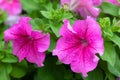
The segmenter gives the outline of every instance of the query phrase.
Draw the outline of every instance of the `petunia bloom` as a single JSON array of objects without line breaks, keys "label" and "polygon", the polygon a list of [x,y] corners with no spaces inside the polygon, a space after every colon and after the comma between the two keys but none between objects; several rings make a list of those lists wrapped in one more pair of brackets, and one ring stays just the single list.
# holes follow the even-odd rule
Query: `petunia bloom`
[{"label": "petunia bloom", "polygon": [[32,30],[32,27],[29,22],[32,19],[28,17],[22,17],[17,24],[14,25],[8,29],[4,32],[4,36],[5,42],[12,41],[13,50],[13,54],[17,56],[19,58],[19,62],[20,62],[24,59],[25,59],[32,63],[36,63],[39,67],[43,66],[43,62],[45,58],[45,52],[48,48],[50,43],[50,35],[48,34],[44,34],[40,31],[34,30]]},{"label": "petunia bloom", "polygon": [[97,9],[95,6],[99,6],[101,4],[102,0],[61,0],[61,5],[64,6],[62,5],[66,4],[71,8],[69,9],[77,13],[80,13],[81,17],[85,18],[84,19],[88,17],[86,16],[91,16],[95,18],[98,16],[100,11],[98,7]]},{"label": "petunia bloom", "polygon": [[16,15],[20,14],[22,10],[22,6],[21,5],[20,0],[0,0],[0,9],[7,11],[9,15]]},{"label": "petunia bloom", "polygon": [[96,54],[103,55],[104,51],[103,39],[102,36],[101,29],[97,22],[96,22],[93,18],[89,17],[88,16],[86,20],[79,20],[75,21],[72,27],[71,26],[68,20],[64,20],[64,23],[60,31],[60,33],[61,37],[58,39],[56,47],[53,51],[53,55],[57,55],[60,61],[65,64],[70,64],[72,71],[78,73],[82,73],[83,76],[86,77],[88,72],[91,71],[96,68],[96,67],[98,63],[99,58],[96,55]]},{"label": "petunia bloom", "polygon": [[105,2],[109,2],[118,6],[120,6],[120,2],[119,4],[118,0],[104,0]]}]

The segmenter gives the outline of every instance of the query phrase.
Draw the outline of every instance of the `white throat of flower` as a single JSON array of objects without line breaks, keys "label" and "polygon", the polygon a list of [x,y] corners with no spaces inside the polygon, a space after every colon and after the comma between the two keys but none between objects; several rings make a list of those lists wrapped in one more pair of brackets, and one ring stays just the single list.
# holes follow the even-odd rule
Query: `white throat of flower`
[{"label": "white throat of flower", "polygon": [[87,46],[88,44],[88,43],[86,39],[81,39],[81,42],[83,46]]},{"label": "white throat of flower", "polygon": [[75,9],[80,5],[80,1],[76,0],[71,0],[70,5],[70,10],[74,10]]}]

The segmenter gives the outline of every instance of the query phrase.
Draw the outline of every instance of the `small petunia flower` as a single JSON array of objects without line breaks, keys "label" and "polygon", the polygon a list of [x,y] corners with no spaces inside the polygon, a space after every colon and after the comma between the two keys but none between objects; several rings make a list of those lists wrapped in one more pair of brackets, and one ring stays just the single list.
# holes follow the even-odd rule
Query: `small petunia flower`
[{"label": "small petunia flower", "polygon": [[79,20],[75,21],[72,27],[71,26],[68,20],[64,20],[64,23],[60,31],[60,33],[61,37],[58,39],[56,47],[53,51],[53,55],[56,56],[54,55],[58,56],[58,57],[60,61],[61,62],[65,64],[70,64],[72,71],[78,73],[82,73],[83,76],[86,77],[88,72],[94,70],[96,67],[98,63],[99,58],[96,55],[96,54],[103,55],[104,51],[103,39],[102,36],[101,29],[97,22],[92,18],[88,16],[86,20]]},{"label": "small petunia flower", "polygon": [[102,1],[100,0],[61,0],[61,4],[62,6],[66,4],[69,6],[70,10],[71,10],[77,13],[80,13],[81,17],[85,18],[84,19],[88,17],[86,16],[91,16],[95,18],[99,15],[100,9],[95,7],[95,6],[99,6],[100,5]]},{"label": "small petunia flower", "polygon": [[120,2],[119,4],[118,0],[104,0],[102,1],[109,2],[118,6],[120,6]]},{"label": "small petunia flower", "polygon": [[13,53],[15,55],[18,57],[20,63],[23,59],[25,59],[30,62],[32,63],[36,63],[39,67],[43,66],[43,64],[45,57],[45,52],[48,48],[50,43],[50,35],[48,34],[44,34],[40,31],[34,30],[32,30],[32,27],[29,22],[32,19],[28,17],[22,17],[17,24],[14,25],[8,29],[4,32],[4,38],[5,42],[12,41]]},{"label": "small petunia flower", "polygon": [[20,14],[22,10],[22,6],[21,5],[20,0],[0,0],[0,9],[1,9],[8,12],[8,15],[16,15]]}]

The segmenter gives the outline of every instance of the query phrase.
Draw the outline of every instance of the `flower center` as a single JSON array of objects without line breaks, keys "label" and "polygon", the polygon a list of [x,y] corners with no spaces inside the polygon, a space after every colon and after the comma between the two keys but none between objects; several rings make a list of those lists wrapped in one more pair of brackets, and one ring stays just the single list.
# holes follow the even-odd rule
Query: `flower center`
[{"label": "flower center", "polygon": [[88,43],[86,39],[81,39],[81,42],[83,46],[87,46],[88,44]]},{"label": "flower center", "polygon": [[27,38],[28,40],[32,40],[34,39],[30,36],[28,36]]}]

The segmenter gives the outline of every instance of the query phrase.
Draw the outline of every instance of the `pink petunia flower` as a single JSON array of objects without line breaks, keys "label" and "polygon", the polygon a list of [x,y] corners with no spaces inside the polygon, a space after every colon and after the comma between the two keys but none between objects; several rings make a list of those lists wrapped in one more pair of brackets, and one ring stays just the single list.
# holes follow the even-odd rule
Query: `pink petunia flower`
[{"label": "pink petunia flower", "polygon": [[70,9],[71,10],[77,13],[80,13],[81,17],[86,18],[88,17],[86,16],[91,16],[95,18],[98,16],[100,11],[98,7],[97,9],[95,6],[99,6],[100,5],[102,1],[100,0],[61,0],[61,5],[63,6],[65,4],[69,5]]},{"label": "pink petunia flower", "polygon": [[118,6],[120,6],[120,2],[119,4],[118,0],[104,0],[105,2],[109,2]]},{"label": "pink petunia flower", "polygon": [[21,5],[20,0],[0,0],[0,9],[7,11],[9,15],[16,15],[20,14],[22,10],[22,6]]},{"label": "pink petunia flower", "polygon": [[74,22],[73,27],[71,27],[69,22],[68,20],[64,20],[64,23],[60,31],[61,38],[58,41],[56,47],[53,51],[53,55],[57,55],[60,61],[65,64],[70,64],[72,71],[78,73],[82,73],[83,76],[86,77],[88,72],[91,71],[96,68],[96,67],[98,63],[99,58],[96,55],[97,53],[101,55],[103,55],[104,51],[104,48],[102,35],[100,27],[94,19],[90,17],[86,17],[88,18],[85,20],[79,20],[75,21],[75,24]]},{"label": "pink petunia flower", "polygon": [[32,30],[32,27],[29,22],[32,19],[28,17],[22,17],[17,24],[14,25],[4,32],[4,38],[6,42],[10,41],[11,39],[13,48],[13,54],[17,56],[18,57],[20,62],[25,58],[27,60],[32,63],[36,63],[39,67],[43,66],[43,62],[45,58],[45,54],[44,52],[48,49],[50,42],[50,35],[48,34],[44,34],[41,32],[36,30]]}]

